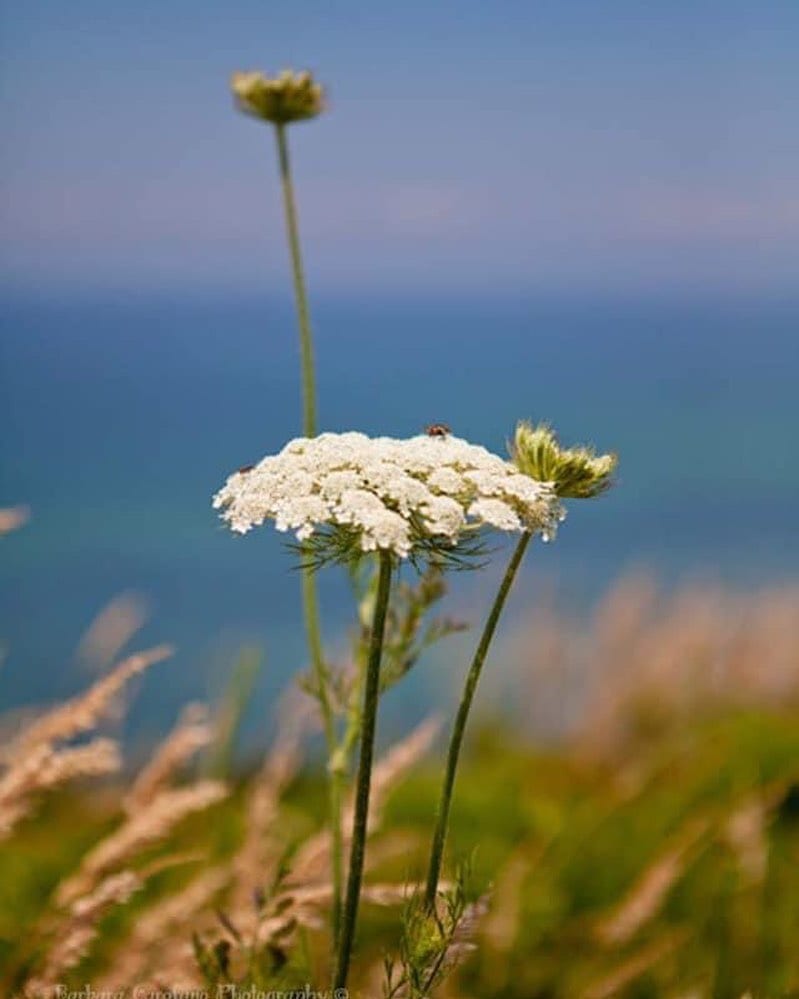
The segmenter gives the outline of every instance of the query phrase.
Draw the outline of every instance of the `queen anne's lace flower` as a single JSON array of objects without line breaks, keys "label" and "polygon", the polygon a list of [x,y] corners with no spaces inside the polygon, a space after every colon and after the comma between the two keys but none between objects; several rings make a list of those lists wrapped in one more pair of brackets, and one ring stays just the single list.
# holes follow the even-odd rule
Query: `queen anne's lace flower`
[{"label": "queen anne's lace flower", "polygon": [[453,548],[464,536],[484,526],[510,531],[540,531],[545,539],[552,536],[563,513],[552,486],[521,474],[511,463],[477,445],[455,437],[418,436],[410,439],[374,438],[355,432],[342,434],[326,433],[314,438],[298,438],[288,443],[278,455],[268,456],[250,470],[232,474],[212,502],[233,531],[243,533],[271,518],[279,531],[293,530],[301,542],[319,533],[349,530],[362,551],[388,550],[403,558],[411,555],[416,547],[431,541]]},{"label": "queen anne's lace flower", "polygon": [[519,517],[514,509],[504,501],[492,498],[477,499],[469,508],[469,514],[473,517],[480,518],[486,523],[502,530],[513,531],[520,531],[522,527]]}]

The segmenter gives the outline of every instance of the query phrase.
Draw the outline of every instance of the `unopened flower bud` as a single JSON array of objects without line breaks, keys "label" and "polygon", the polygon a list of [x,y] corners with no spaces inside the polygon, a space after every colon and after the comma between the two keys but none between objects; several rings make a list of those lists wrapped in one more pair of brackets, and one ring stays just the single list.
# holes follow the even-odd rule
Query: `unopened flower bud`
[{"label": "unopened flower bud", "polygon": [[268,77],[259,72],[237,72],[232,75],[231,85],[238,107],[250,115],[275,124],[282,124],[314,118],[324,110],[324,90],[307,71],[297,73],[285,69],[278,77]]},{"label": "unopened flower bud", "polygon": [[545,424],[536,426],[524,421],[518,424],[511,450],[512,461],[521,472],[540,482],[550,482],[559,498],[593,498],[608,489],[612,483],[612,475],[617,466],[618,460],[615,454],[597,455],[593,448],[583,446],[571,448],[562,448],[551,428]]}]

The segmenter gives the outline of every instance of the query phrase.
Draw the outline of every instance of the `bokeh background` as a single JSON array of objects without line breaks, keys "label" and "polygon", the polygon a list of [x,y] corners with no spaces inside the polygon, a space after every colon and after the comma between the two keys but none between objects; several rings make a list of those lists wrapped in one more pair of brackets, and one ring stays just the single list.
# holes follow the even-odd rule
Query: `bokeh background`
[{"label": "bokeh background", "polygon": [[[310,67],[329,88],[329,114],[290,131],[316,334],[322,428],[404,436],[443,420],[459,434],[501,451],[518,418],[550,419],[566,442],[586,439],[621,454],[618,488],[595,505],[574,503],[556,544],[536,547],[512,600],[495,676],[512,675],[532,608],[546,603],[585,616],[626,573],[647,570],[666,592],[688,581],[740,593],[789,585],[799,574],[797,429],[799,216],[798,9],[792,2],[595,3],[254,3],[6,3],[2,3],[2,292],[0,505],[29,504],[32,522],[1,541],[0,630],[8,650],[0,678],[4,708],[63,697],[88,681],[75,649],[81,632],[111,597],[129,590],[143,595],[151,609],[144,639],[175,641],[178,655],[146,677],[128,722],[139,739],[163,730],[187,698],[219,694],[243,645],[260,647],[266,656],[249,723],[253,732],[304,658],[297,574],[271,531],[238,539],[220,528],[209,497],[231,470],[280,447],[300,426],[298,359],[272,135],[233,110],[227,79],[235,69]],[[453,696],[452,651],[412,676],[387,704],[387,732]],[[346,583],[331,571],[321,582],[327,635],[343,656],[350,603]],[[477,622],[498,569],[453,580],[451,613]],[[586,680],[578,671],[556,696],[569,700]]]}]

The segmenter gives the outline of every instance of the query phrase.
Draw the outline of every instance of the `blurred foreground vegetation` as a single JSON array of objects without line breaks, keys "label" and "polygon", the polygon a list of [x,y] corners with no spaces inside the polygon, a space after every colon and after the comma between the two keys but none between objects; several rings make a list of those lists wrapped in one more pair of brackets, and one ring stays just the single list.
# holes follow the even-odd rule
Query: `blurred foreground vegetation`
[{"label": "blurred foreground vegetation", "polygon": [[[439,994],[463,997],[742,996],[799,996],[799,716],[792,711],[735,710],[720,712],[628,744],[622,758],[594,760],[567,747],[540,753],[526,748],[496,725],[482,728],[460,778],[450,841],[454,853],[471,860],[470,886],[478,895],[490,889],[490,906],[476,933],[477,947]],[[139,946],[153,952],[139,964],[158,983],[158,963],[170,948],[185,947],[194,929],[212,946],[227,937],[224,887],[201,907],[165,922],[158,940],[135,939],[140,920],[205,872],[232,861],[244,840],[255,776],[239,778],[230,797],[183,821],[165,838],[125,860],[125,866],[155,870],[141,891],[103,918],[98,939],[63,981],[76,983],[111,981],[120,958],[135,971],[130,949]],[[65,791],[50,797],[4,844],[0,861],[0,960],[4,995],[11,995],[47,947],[57,887],[76,870],[88,848],[119,823],[119,792],[107,789]],[[371,850],[380,857],[369,882],[411,883],[422,876],[439,772],[431,763],[408,774],[393,790]],[[305,769],[292,778],[268,832],[283,864],[319,826],[323,812],[321,775]],[[365,906],[353,994],[379,997],[382,953],[397,945],[401,907]],[[326,982],[325,943],[309,919],[297,944],[303,956],[289,958],[281,973],[298,988],[306,981]],[[159,871],[155,859],[169,857],[180,861]]]},{"label": "blurred foreground vegetation", "polygon": [[[779,587],[742,595],[703,585],[664,594],[641,578],[620,582],[583,622],[540,605],[504,646],[515,708],[473,728],[456,789],[445,875],[464,887],[466,907],[446,956],[452,971],[433,993],[443,999],[600,999],[607,996],[727,999],[799,997],[799,587]],[[319,725],[311,697],[293,689],[279,708],[271,746],[249,768],[232,769],[233,745],[255,665],[243,656],[228,700],[216,711],[190,704],[138,772],[127,776],[113,728],[130,681],[171,652],[165,645],[119,659],[141,623],[141,608],[127,599],[111,603],[85,635],[79,654],[102,671],[99,679],[70,702],[4,719],[0,741],[0,997],[57,995],[57,987],[105,989],[127,997],[137,985],[163,994],[235,984],[263,991],[314,988],[324,994],[329,978],[330,836],[325,827],[325,779],[311,751]],[[385,995],[386,959],[396,962],[411,919],[414,892],[424,874],[443,761],[441,727],[431,719],[382,752],[373,773],[365,893],[350,994],[371,998]]]}]

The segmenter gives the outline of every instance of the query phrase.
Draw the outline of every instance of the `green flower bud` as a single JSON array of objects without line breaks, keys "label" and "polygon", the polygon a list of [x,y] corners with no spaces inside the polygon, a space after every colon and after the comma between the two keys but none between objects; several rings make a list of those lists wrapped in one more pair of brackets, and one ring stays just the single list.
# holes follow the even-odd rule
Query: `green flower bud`
[{"label": "green flower bud", "polygon": [[546,423],[535,426],[523,420],[517,426],[513,443],[510,448],[512,461],[521,472],[538,481],[552,483],[557,495],[562,498],[592,498],[607,490],[612,484],[612,475],[619,461],[615,454],[597,455],[593,448],[583,446],[566,449],[561,447],[553,430]]},{"label": "green flower bud", "polygon": [[324,110],[324,90],[307,71],[296,73],[290,70],[285,70],[273,79],[258,72],[237,72],[232,75],[231,86],[238,106],[242,111],[260,119],[276,124],[282,124],[314,118]]}]

